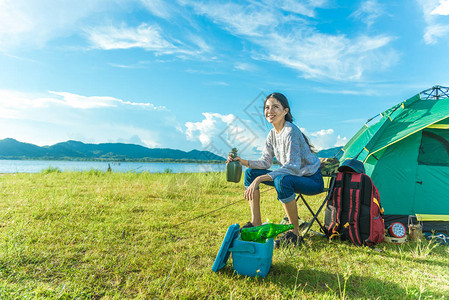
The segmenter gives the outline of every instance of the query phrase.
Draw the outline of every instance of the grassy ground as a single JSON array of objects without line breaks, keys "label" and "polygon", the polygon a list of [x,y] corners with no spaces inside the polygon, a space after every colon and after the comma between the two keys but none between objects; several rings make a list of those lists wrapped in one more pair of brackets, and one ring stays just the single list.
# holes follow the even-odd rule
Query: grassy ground
[{"label": "grassy ground", "polygon": [[[382,244],[378,246],[383,252],[355,246],[345,242],[331,242],[319,236],[308,236],[302,248],[274,250],[271,270],[266,278],[253,278],[233,274],[232,258],[218,274],[210,271],[229,224],[246,222],[250,219],[246,200],[180,226],[176,225],[217,208],[242,199],[243,184],[226,183],[224,174],[215,173],[191,174],[106,173],[97,171],[83,172],[61,172],[49,170],[39,174],[12,174],[0,176],[0,299],[29,298],[93,299],[154,298],[171,298],[314,299],[440,299],[449,296],[449,248],[422,241],[400,245]],[[262,195],[262,217],[279,223],[284,214],[272,189]],[[309,218],[310,214],[300,205],[300,217]],[[322,196],[309,199],[315,208]]]}]

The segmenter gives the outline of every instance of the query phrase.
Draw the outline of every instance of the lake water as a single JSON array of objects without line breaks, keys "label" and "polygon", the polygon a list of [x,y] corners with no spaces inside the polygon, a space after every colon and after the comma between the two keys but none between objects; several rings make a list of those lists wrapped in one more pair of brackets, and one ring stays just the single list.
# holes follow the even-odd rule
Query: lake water
[{"label": "lake water", "polygon": [[142,172],[161,173],[168,171],[175,173],[186,173],[209,172],[225,172],[225,164],[208,164],[186,163],[167,163],[145,162],[113,162],[79,161],[58,161],[36,160],[0,160],[0,173],[38,173],[50,167],[59,169],[62,171],[86,171],[94,169],[95,170],[107,171],[109,164],[113,172],[134,172],[138,173]]}]

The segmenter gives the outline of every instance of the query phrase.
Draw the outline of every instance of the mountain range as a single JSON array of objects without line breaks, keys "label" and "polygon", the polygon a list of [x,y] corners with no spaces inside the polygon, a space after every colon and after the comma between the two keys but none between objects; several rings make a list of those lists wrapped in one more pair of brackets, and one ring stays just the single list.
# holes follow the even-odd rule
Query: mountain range
[{"label": "mountain range", "polygon": [[[198,161],[221,162],[225,161],[226,159],[208,151],[193,150],[188,152],[174,149],[162,148],[149,148],[142,146],[133,144],[115,143],[88,144],[77,141],[69,141],[63,142],[50,146],[38,146],[33,144],[20,142],[11,138],[0,140],[0,159],[36,159],[59,160],[92,160],[115,161],[165,161],[194,162]],[[336,153],[340,151],[341,147],[334,148],[323,150],[316,154],[320,157],[333,157]]]},{"label": "mountain range", "polygon": [[317,156],[319,157],[326,158],[332,158],[336,156],[338,158],[340,158],[342,155],[341,149],[344,147],[338,146],[340,147],[335,147],[327,149],[323,149],[323,150],[317,152]]},{"label": "mountain range", "polygon": [[77,141],[69,141],[63,142],[50,146],[39,146],[32,144],[20,142],[11,138],[0,140],[0,159],[37,159],[60,160],[93,160],[116,161],[184,161],[188,162],[201,161],[224,161],[227,159],[207,151],[194,150],[187,152],[179,150],[163,148],[149,148],[142,146],[133,144],[115,143],[88,144]]}]

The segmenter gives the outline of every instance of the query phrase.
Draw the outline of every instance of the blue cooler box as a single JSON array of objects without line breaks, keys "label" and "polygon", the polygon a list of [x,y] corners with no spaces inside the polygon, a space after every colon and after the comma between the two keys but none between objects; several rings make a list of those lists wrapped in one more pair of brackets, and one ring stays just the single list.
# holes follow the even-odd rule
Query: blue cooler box
[{"label": "blue cooler box", "polygon": [[225,266],[230,254],[232,253],[234,271],[238,274],[242,275],[264,277],[268,274],[272,262],[273,248],[274,245],[273,238],[269,239],[264,243],[259,243],[240,240],[240,227],[237,223],[229,227],[213,266],[212,270],[216,272]]}]

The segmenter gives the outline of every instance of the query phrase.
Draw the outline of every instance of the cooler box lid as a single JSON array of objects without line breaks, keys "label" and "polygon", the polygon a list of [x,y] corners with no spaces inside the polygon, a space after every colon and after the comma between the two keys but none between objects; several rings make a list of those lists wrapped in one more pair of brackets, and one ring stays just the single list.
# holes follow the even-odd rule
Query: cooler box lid
[{"label": "cooler box lid", "polygon": [[212,269],[215,273],[216,272],[221,269],[225,266],[228,260],[231,253],[229,250],[232,246],[233,241],[238,237],[240,230],[240,225],[236,223],[230,226],[227,231],[224,239],[217,255],[214,263]]}]

